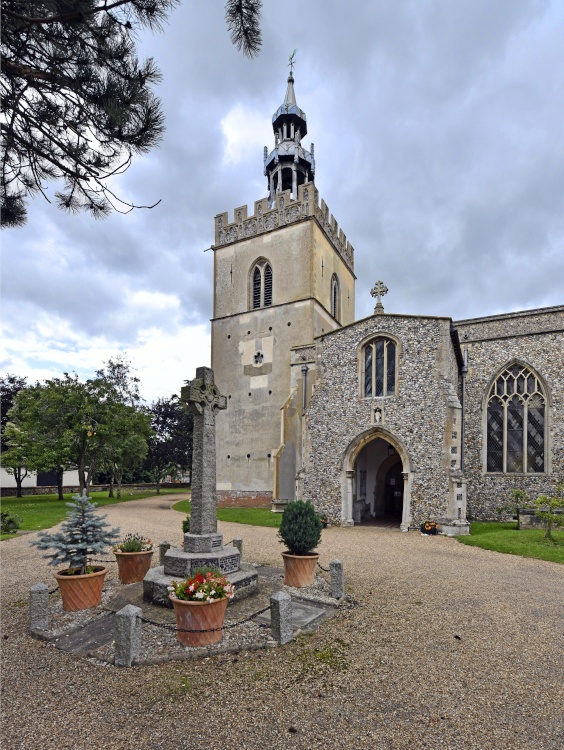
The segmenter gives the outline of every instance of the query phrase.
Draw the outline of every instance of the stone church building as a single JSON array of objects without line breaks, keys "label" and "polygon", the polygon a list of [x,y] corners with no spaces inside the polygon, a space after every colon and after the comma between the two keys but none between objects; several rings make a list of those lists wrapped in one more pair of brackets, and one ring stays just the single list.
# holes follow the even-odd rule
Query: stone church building
[{"label": "stone church building", "polygon": [[373,316],[355,322],[354,250],[316,190],[314,147],[307,151],[301,143],[307,132],[306,114],[296,104],[293,74],[289,75],[285,100],[273,116],[274,149],[264,149],[264,171],[268,181],[268,197],[255,202],[252,215],[245,205],[235,209],[232,222],[226,212],[215,217],[212,365],[219,390],[227,397],[228,408],[217,417],[217,488],[219,505],[281,506],[291,498],[309,499],[335,524],[351,525],[385,520],[405,530],[418,527],[422,520],[438,520],[447,534],[468,533],[468,519],[497,519],[496,509],[508,502],[512,488],[527,489],[531,496],[553,492],[556,484],[564,480],[564,306],[457,321],[446,317],[385,314],[381,299],[387,290],[381,282],[375,284],[376,309]]}]

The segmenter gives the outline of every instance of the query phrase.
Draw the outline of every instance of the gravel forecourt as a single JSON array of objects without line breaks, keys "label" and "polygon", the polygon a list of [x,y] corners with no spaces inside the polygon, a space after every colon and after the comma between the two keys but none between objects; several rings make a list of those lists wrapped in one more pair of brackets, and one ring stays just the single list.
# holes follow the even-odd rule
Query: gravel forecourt
[{"label": "gravel forecourt", "polygon": [[[456,540],[372,527],[326,529],[319,550],[324,568],[335,558],[343,560],[347,590],[359,605],[340,611],[313,633],[302,635],[286,646],[192,661],[179,661],[120,669],[91,659],[74,657],[28,635],[29,587],[39,581],[54,587],[53,569],[29,542],[36,534],[18,536],[0,544],[2,583],[2,747],[11,750],[169,750],[252,750],[383,749],[441,748],[451,750],[560,750],[564,746],[563,565],[499,554],[459,544]],[[112,526],[182,546],[181,514],[169,508],[176,498],[167,495],[102,508]],[[281,566],[277,529],[219,522],[225,540],[243,537],[245,561]]]}]

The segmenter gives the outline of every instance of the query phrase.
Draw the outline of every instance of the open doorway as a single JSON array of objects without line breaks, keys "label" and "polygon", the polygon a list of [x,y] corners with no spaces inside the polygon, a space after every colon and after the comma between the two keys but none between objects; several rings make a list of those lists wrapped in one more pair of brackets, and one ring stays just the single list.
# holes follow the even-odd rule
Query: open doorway
[{"label": "open doorway", "polygon": [[353,518],[355,524],[366,524],[400,526],[402,521],[404,497],[404,469],[401,458],[394,446],[379,436],[366,444],[357,455],[354,465]]}]

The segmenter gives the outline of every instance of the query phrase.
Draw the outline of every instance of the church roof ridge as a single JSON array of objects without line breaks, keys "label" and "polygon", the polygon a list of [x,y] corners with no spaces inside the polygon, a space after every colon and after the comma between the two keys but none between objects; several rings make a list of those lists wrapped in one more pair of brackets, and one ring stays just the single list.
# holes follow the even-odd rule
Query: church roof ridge
[{"label": "church roof ridge", "polygon": [[552,314],[556,312],[564,312],[564,305],[558,305],[541,308],[535,308],[491,315],[453,321],[454,326],[463,326],[467,324],[471,324],[519,317],[523,317],[542,314]]}]

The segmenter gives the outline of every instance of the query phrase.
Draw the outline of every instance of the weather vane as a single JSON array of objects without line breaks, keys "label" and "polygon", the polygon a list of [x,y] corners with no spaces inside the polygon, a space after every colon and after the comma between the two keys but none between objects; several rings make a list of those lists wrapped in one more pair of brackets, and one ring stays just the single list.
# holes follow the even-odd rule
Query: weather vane
[{"label": "weather vane", "polygon": [[291,76],[293,73],[293,66],[295,65],[295,61],[294,58],[298,50],[294,49],[293,53],[290,55],[289,60],[289,66],[291,70],[290,69]]}]

